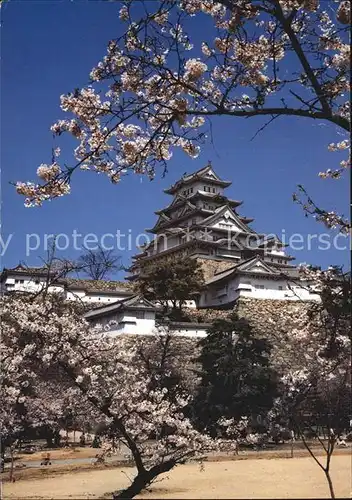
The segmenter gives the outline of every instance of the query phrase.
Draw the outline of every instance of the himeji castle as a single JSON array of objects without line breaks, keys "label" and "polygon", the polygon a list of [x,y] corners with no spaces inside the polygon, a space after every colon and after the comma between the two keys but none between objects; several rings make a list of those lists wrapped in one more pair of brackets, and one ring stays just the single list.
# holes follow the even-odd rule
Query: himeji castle
[{"label": "himeji castle", "polygon": [[249,226],[254,219],[240,215],[239,210],[243,202],[229,197],[224,192],[233,183],[222,179],[217,175],[210,163],[207,166],[190,175],[185,175],[164,192],[173,197],[169,205],[155,212],[158,218],[154,226],[146,231],[154,236],[149,243],[140,248],[141,252],[133,257],[129,280],[134,280],[149,266],[166,259],[176,257],[195,258],[200,261],[204,270],[205,286],[197,302],[197,307],[231,307],[239,297],[280,300],[318,300],[319,296],[300,280],[298,268],[291,262],[295,259],[286,252],[286,247],[277,236],[257,232]]},{"label": "himeji castle", "polygon": [[[210,164],[191,175],[186,175],[164,192],[173,197],[168,206],[156,212],[157,220],[153,228],[148,230],[152,236],[151,241],[142,247],[140,253],[134,256],[128,281],[116,281],[77,279],[68,277],[58,278],[47,268],[31,268],[21,263],[13,269],[4,269],[0,275],[0,293],[39,293],[50,279],[49,291],[59,293],[68,301],[78,300],[87,306],[86,319],[91,323],[104,329],[113,321],[115,327],[110,331],[110,335],[127,334],[153,335],[158,327],[162,327],[176,335],[198,338],[206,336],[210,325],[204,315],[211,308],[216,315],[222,309],[231,310],[242,304],[247,308],[247,315],[251,320],[255,310],[261,311],[260,316],[269,314],[269,309],[287,308],[300,306],[297,301],[304,303],[321,299],[311,284],[301,281],[298,267],[293,264],[294,258],[288,254],[287,248],[276,235],[256,232],[251,226],[253,220],[238,213],[243,202],[226,196],[225,190],[231,186],[231,181],[221,180]],[[138,293],[134,282],[151,265],[156,265],[165,259],[171,261],[176,257],[197,259],[201,263],[204,273],[205,283],[198,297],[190,297],[185,305],[189,312],[189,321],[175,322],[161,316],[160,305],[151,303]],[[196,318],[198,313],[204,316],[201,322]]]}]

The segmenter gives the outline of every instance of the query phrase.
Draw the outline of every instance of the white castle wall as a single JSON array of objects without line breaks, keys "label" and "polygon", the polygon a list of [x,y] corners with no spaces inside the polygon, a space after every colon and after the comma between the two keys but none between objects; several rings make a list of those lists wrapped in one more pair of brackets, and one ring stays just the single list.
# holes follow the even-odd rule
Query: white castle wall
[{"label": "white castle wall", "polygon": [[[66,300],[79,300],[90,303],[102,303],[115,302],[126,298],[126,294],[111,293],[107,290],[100,293],[87,291],[83,289],[79,289],[69,290],[65,289],[64,285],[57,283],[58,284],[49,285],[48,290],[51,293],[63,293]],[[6,280],[2,285],[1,291],[4,292],[9,291],[33,293],[39,293],[46,286],[46,281],[44,277],[38,277],[38,278],[30,276],[24,274],[23,276],[13,276],[9,275]]]},{"label": "white castle wall", "polygon": [[199,307],[214,307],[224,305],[232,302],[236,300],[240,297],[244,297],[256,299],[287,300],[301,300],[305,301],[320,300],[319,295],[311,292],[305,288],[302,282],[302,286],[291,284],[284,280],[264,279],[259,276],[238,276],[231,279],[226,283],[217,285],[215,284],[202,292],[199,302]]}]

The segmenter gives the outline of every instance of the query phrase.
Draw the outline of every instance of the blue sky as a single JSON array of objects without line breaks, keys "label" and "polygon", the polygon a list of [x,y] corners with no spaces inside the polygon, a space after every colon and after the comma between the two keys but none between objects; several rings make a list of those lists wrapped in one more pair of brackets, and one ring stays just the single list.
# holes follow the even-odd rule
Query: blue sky
[{"label": "blue sky", "polygon": [[[303,184],[320,206],[348,214],[348,181],[322,181],[317,176],[318,172],[335,167],[343,156],[327,152],[327,145],[340,139],[333,125],[289,117],[277,120],[251,142],[252,137],[263,122],[258,119],[243,120],[232,118],[222,118],[213,121],[214,144],[206,143],[198,160],[192,160],[182,153],[177,153],[169,163],[168,174],[163,178],[160,171],[153,182],[138,176],[128,176],[118,185],[112,185],[104,177],[81,171],[73,181],[71,195],[45,204],[40,208],[24,208],[22,198],[15,193],[10,181],[35,179],[36,168],[43,162],[50,162],[52,145],[51,124],[63,115],[59,107],[59,96],[87,83],[90,70],[104,55],[107,41],[121,33],[117,3],[84,1],[9,1],[2,10],[1,164],[2,168],[2,218],[3,238],[13,235],[6,252],[2,258],[1,267],[13,267],[22,259],[30,265],[38,265],[40,256],[45,254],[43,243],[44,234],[64,233],[70,236],[74,230],[80,234],[95,233],[99,237],[105,233],[129,233],[134,237],[153,225],[157,217],[152,213],[169,203],[169,197],[162,192],[185,172],[191,172],[204,166],[210,159],[218,175],[234,182],[227,192],[230,197],[245,201],[239,213],[255,218],[253,228],[260,232],[276,233],[288,237],[294,233],[300,233],[305,237],[309,234],[320,234],[327,231],[312,219],[305,218],[301,208],[292,202],[292,195],[298,182]],[[296,258],[296,262],[309,262],[325,267],[331,264],[349,266],[349,252],[335,249],[319,251],[313,238],[311,250],[290,251]],[[40,247],[26,256],[26,234],[38,234],[30,240],[33,244],[39,241]],[[125,265],[129,264],[130,258],[137,250],[119,252]],[[68,257],[77,257],[79,253],[71,248],[63,253]],[[202,32],[200,25],[197,37],[201,38]]]}]

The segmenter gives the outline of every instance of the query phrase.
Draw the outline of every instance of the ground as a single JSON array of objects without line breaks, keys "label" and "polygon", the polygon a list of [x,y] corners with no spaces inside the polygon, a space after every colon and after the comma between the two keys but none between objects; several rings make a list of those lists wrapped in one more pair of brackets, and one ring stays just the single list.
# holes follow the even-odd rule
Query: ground
[{"label": "ground", "polygon": [[[203,471],[199,464],[191,463],[178,467],[164,476],[162,481],[152,485],[150,492],[146,492],[137,498],[189,499],[259,498],[329,498],[329,492],[323,472],[311,457],[237,460],[204,463]],[[110,493],[127,485],[134,472],[132,468],[115,467],[106,469],[78,471],[36,479],[19,479],[14,484],[4,483],[3,492],[5,499],[44,499],[83,499],[111,498]],[[351,497],[351,454],[343,454],[332,457],[332,477],[335,488],[336,497]]]}]

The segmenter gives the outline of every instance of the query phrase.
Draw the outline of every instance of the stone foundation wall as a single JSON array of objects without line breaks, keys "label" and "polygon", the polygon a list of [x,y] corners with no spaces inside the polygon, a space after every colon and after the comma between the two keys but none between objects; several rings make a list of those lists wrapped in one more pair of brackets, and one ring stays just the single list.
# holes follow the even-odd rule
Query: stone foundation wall
[{"label": "stone foundation wall", "polygon": [[187,309],[186,311],[191,321],[207,322],[211,322],[217,319],[226,319],[234,310],[241,317],[245,318],[259,331],[270,333],[274,329],[278,331],[286,332],[293,329],[301,328],[307,317],[307,311],[317,302],[286,301],[280,300],[258,299],[240,298],[236,303],[232,309]]},{"label": "stone foundation wall", "polygon": [[[205,280],[207,280],[214,276],[217,273],[226,270],[235,265],[235,261],[220,261],[212,259],[206,259],[199,257],[195,257],[197,261],[201,264]],[[176,252],[172,253],[162,256],[158,257],[158,260],[145,261],[141,260],[138,264],[139,264],[139,272],[143,271],[147,273],[149,268],[155,266],[157,262],[159,263],[163,263],[168,261],[172,262],[173,259],[178,258],[189,258],[185,250],[182,252]]]},{"label": "stone foundation wall", "polygon": [[270,333],[274,328],[276,331],[287,332],[294,329],[301,328],[307,319],[307,312],[315,302],[287,301],[280,300],[258,299],[241,298],[236,303],[234,308],[240,317],[245,317],[259,331],[266,333]]},{"label": "stone foundation wall", "polygon": [[197,256],[197,261],[201,264],[203,271],[204,275],[204,279],[207,280],[214,276],[217,273],[223,271],[232,267],[236,264],[235,263],[234,261],[219,261],[211,259],[206,259],[198,257]]},{"label": "stone foundation wall", "polygon": [[248,320],[255,330],[257,335],[265,338],[269,340],[272,346],[272,361],[277,370],[281,373],[285,373],[289,369],[302,369],[305,365],[305,357],[306,353],[303,346],[296,342],[292,342],[292,334],[299,332],[303,329],[308,320],[307,313],[315,302],[308,302],[242,298],[237,301],[233,309],[229,310],[209,309],[187,310],[190,321],[208,322],[210,323],[217,319],[226,319],[234,310],[239,316]]}]

